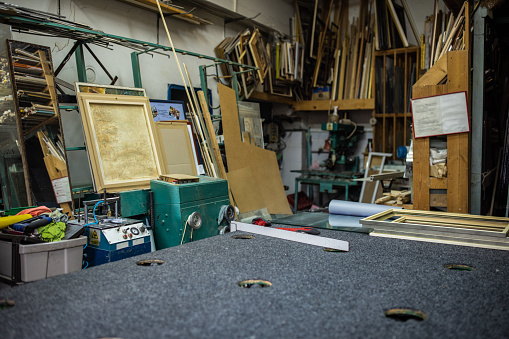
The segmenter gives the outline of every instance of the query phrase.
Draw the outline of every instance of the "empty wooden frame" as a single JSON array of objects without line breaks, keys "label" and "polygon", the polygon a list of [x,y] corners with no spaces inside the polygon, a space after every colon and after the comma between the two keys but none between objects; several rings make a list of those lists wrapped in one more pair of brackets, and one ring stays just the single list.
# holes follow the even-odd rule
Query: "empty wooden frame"
[{"label": "empty wooden frame", "polygon": [[197,169],[195,163],[191,141],[186,121],[182,121],[178,122],[174,121],[155,122],[157,136],[160,141],[164,170],[164,174],[180,174],[197,175]]},{"label": "empty wooden frame", "polygon": [[387,210],[360,220],[362,226],[375,230],[369,234],[375,236],[397,238],[420,241],[432,242],[477,247],[496,249],[509,250],[509,219],[505,218],[455,213],[408,210]]},{"label": "empty wooden frame", "polygon": [[260,33],[256,28],[250,39],[248,44],[252,54],[255,65],[258,69],[258,73],[260,78],[260,82],[263,83],[266,75],[269,69],[268,60],[263,42],[260,36],[259,38]]},{"label": "empty wooden frame", "polygon": [[94,187],[98,193],[104,190],[115,192],[131,189],[149,188],[151,180],[158,179],[163,169],[159,145],[160,142],[156,134],[148,97],[135,97],[131,96],[78,93],[78,99],[82,118],[87,149],[94,180]]}]

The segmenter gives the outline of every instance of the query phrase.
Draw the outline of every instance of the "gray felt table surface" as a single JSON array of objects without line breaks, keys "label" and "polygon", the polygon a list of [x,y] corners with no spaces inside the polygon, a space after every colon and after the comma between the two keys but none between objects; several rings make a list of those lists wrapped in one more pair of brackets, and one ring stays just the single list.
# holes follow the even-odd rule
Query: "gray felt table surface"
[{"label": "gray felt table surface", "polygon": [[[20,286],[0,290],[0,299],[7,298],[16,302],[14,307],[0,310],[1,338],[187,338],[496,338],[509,337],[509,252],[505,251],[371,237],[366,234],[322,230],[320,235],[350,241],[350,251],[343,253],[325,252],[322,248],[258,235],[252,240],[233,239],[231,233]],[[384,316],[384,309],[402,307],[420,310],[428,316],[426,320],[397,321]],[[238,282],[247,279],[263,279],[274,284],[267,288],[240,288]],[[467,264],[475,267],[474,271],[455,271],[443,268],[445,263]],[[149,258],[165,260],[161,266],[137,266],[136,261]]]}]

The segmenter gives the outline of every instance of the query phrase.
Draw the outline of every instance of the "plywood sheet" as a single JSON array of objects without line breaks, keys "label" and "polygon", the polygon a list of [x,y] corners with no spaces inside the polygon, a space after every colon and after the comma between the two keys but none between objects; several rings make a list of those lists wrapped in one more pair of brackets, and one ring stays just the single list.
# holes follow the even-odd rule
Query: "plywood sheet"
[{"label": "plywood sheet", "polygon": [[161,149],[163,158],[164,170],[164,174],[180,174],[197,175],[197,171],[191,142],[187,126],[187,122],[155,122],[158,137],[161,142]]},{"label": "plywood sheet", "polygon": [[235,91],[223,85],[218,84],[218,88],[220,100],[226,151],[229,172],[249,167],[253,174],[252,180],[257,183],[257,189],[249,194],[259,194],[270,213],[279,214],[292,214],[291,210],[286,197],[275,153],[271,151],[263,149],[253,145],[242,142]]},{"label": "plywood sheet", "polygon": [[84,128],[88,154],[91,161],[92,171],[94,175],[94,186],[97,191],[107,190],[113,192],[131,189],[148,188],[151,180],[157,179],[161,173],[161,158],[158,141],[154,135],[154,125],[151,114],[149,100],[145,97],[136,97],[78,93],[79,104]]},{"label": "plywood sheet", "polygon": [[250,167],[247,167],[227,172],[227,177],[229,185],[231,191],[236,205],[239,209],[240,213],[245,213],[264,208],[265,206],[262,196],[256,193],[258,189],[259,185],[254,175]]}]

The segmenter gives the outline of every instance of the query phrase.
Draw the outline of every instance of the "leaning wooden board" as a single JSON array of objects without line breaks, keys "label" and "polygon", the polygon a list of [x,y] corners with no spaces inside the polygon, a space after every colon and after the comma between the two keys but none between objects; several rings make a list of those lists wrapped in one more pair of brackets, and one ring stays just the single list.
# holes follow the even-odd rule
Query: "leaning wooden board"
[{"label": "leaning wooden board", "polygon": [[239,121],[237,103],[235,91],[223,85],[218,84],[218,89],[220,101],[228,169],[229,171],[233,171],[248,167],[252,170],[253,176],[244,179],[256,182],[257,190],[249,193],[261,196],[270,213],[279,214],[292,214],[291,210],[286,197],[275,153],[244,142],[241,139],[240,125]]}]

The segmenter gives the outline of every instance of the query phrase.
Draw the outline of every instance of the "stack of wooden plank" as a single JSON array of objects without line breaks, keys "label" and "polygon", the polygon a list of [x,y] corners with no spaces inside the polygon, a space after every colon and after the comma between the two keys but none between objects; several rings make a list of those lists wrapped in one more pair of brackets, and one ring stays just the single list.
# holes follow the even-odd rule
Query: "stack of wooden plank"
[{"label": "stack of wooden plank", "polygon": [[407,47],[410,47],[407,37],[405,22],[405,12],[410,16],[408,9],[401,5],[396,4],[393,0],[375,0],[375,14],[376,28],[375,32],[376,38],[375,42],[377,50],[382,50]]},{"label": "stack of wooden plank", "polygon": [[[375,49],[379,50],[409,46],[405,26],[405,17],[413,24],[408,8],[403,0],[403,6],[397,4],[392,0],[360,0],[358,16],[349,21],[349,0],[316,0],[311,3],[301,0],[296,0],[295,5],[295,17],[291,18],[291,32],[289,36],[273,34],[268,37],[269,44],[265,44],[259,32],[247,30],[234,37],[225,38],[215,49],[216,56],[223,59],[260,67],[260,71],[239,74],[240,97],[248,98],[257,86],[263,84],[263,91],[272,94],[293,97],[297,100],[310,100],[315,89],[324,87],[330,94],[325,99],[329,100],[372,99],[374,53]],[[221,68],[224,80],[231,87],[231,78],[234,72],[242,72],[241,67],[223,64]],[[421,40],[414,29],[417,41]]]},{"label": "stack of wooden plank", "polygon": [[334,100],[351,99],[363,99],[371,97],[372,89],[372,67],[374,46],[373,42],[374,22],[373,5],[367,0],[360,1],[359,16],[350,23],[348,19],[348,1],[335,2],[331,1],[327,8],[324,24],[317,26],[319,33],[317,47],[313,46],[313,36],[311,37],[310,56],[312,66],[311,81],[312,88],[320,86],[331,86],[331,92],[330,99]]},{"label": "stack of wooden plank", "polygon": [[438,0],[435,0],[434,14],[426,18],[424,30],[424,34],[421,40],[421,68],[426,70],[430,68],[443,56],[449,51],[464,50],[466,45],[465,38],[465,2],[458,12],[450,12],[446,14],[438,9]]},{"label": "stack of wooden plank", "polygon": [[392,190],[391,192],[383,193],[383,197],[380,198],[375,201],[376,204],[392,205],[399,206],[403,206],[408,203],[411,199],[411,191],[406,190],[402,191]]}]

